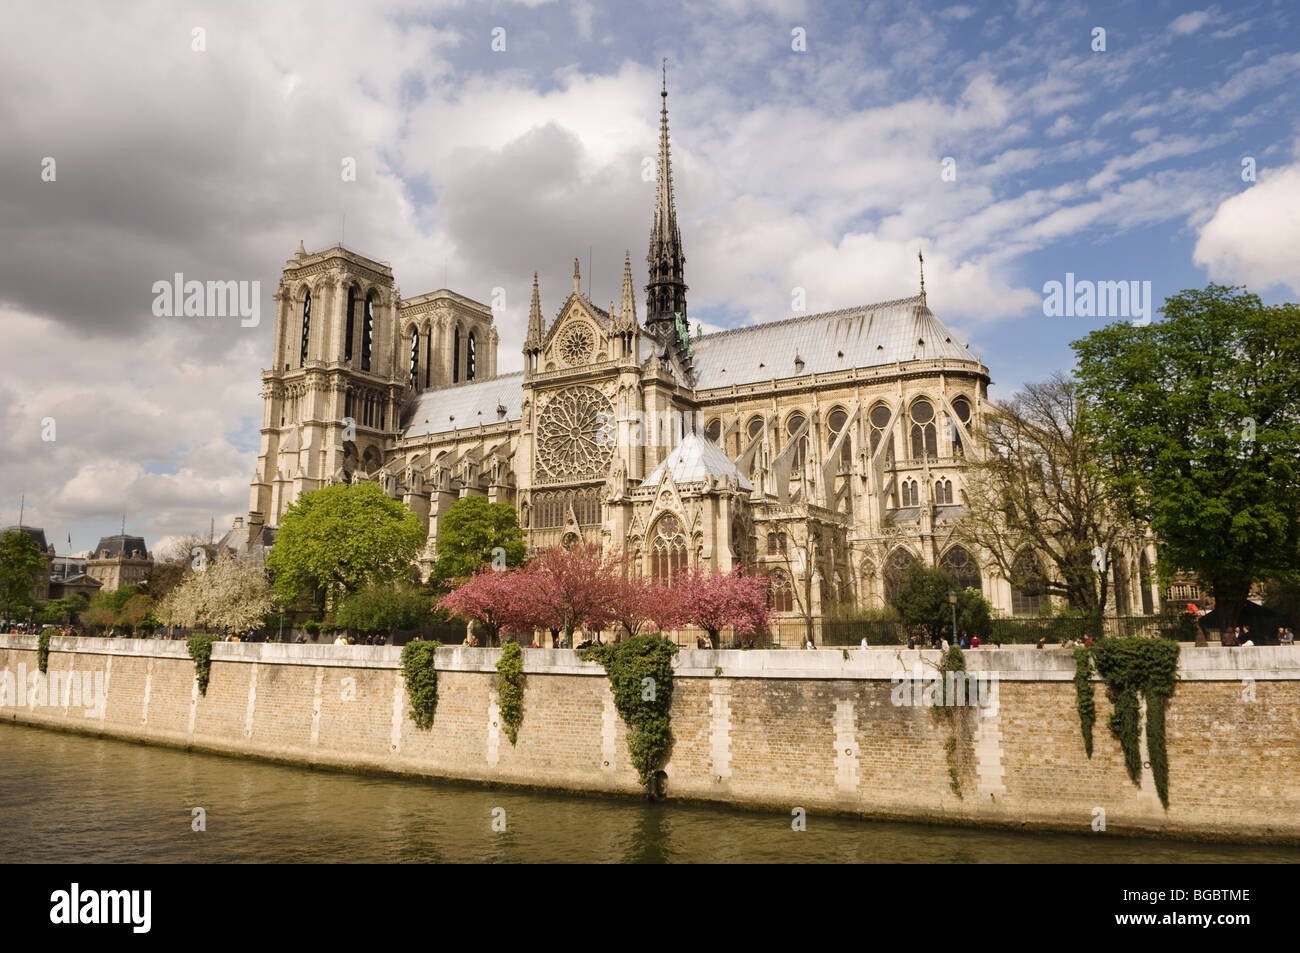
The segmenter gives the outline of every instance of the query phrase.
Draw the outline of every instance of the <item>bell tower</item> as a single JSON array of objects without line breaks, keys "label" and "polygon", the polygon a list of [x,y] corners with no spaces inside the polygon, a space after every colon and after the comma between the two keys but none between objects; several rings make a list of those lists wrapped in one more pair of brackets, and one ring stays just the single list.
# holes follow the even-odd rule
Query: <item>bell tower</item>
[{"label": "bell tower", "polygon": [[284,512],[299,494],[377,470],[398,430],[398,417],[408,386],[399,357],[398,315],[400,302],[390,266],[366,258],[339,246],[309,255],[302,244],[286,263],[277,292],[274,358],[271,368],[263,372],[264,419],[257,469],[250,487],[249,541],[260,535],[263,525],[277,526]]}]

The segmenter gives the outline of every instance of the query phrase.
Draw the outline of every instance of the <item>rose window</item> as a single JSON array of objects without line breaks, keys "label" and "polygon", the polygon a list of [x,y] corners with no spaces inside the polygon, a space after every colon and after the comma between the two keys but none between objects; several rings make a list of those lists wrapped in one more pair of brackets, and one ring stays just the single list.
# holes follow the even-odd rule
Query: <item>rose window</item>
[{"label": "rose window", "polygon": [[562,391],[550,399],[541,414],[537,430],[537,459],[544,476],[551,480],[600,478],[606,474],[613,449],[609,425],[612,416],[612,408],[607,398],[592,387],[577,387]]},{"label": "rose window", "polygon": [[589,328],[580,324],[570,326],[564,331],[559,341],[558,348],[560,356],[564,362],[570,366],[577,366],[587,363],[590,359],[594,349],[594,341]]}]

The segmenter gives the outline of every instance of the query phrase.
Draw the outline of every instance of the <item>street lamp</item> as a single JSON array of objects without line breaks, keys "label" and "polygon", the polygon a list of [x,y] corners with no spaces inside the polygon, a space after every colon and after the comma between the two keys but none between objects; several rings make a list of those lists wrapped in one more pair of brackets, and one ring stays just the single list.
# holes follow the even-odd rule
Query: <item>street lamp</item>
[{"label": "street lamp", "polygon": [[957,644],[956,633],[956,617],[957,595],[955,590],[948,590],[948,600],[951,607],[952,623],[952,644]]}]

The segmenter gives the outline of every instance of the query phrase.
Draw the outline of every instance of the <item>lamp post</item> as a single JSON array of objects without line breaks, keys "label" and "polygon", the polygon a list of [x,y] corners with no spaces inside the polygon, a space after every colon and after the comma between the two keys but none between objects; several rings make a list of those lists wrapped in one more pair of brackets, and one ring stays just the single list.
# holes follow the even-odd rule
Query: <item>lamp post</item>
[{"label": "lamp post", "polygon": [[952,624],[952,644],[957,644],[956,633],[956,614],[957,596],[955,590],[948,590],[948,600],[951,608]]}]

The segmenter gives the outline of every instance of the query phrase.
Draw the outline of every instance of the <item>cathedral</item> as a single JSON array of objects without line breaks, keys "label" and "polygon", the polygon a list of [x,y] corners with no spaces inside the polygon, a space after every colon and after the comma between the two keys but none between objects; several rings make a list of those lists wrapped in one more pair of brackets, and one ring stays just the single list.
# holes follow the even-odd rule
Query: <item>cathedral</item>
[{"label": "cathedral", "polygon": [[967,492],[962,476],[987,399],[990,372],[928,309],[922,274],[917,295],[706,334],[690,331],[684,249],[675,211],[665,84],[660,115],[656,197],[647,257],[649,277],[640,316],[629,256],[624,263],[620,300],[603,309],[584,295],[576,259],[571,292],[548,321],[535,275],[520,373],[497,374],[498,332],[489,306],[446,289],[403,299],[389,266],[339,246],[309,254],[300,243],[277,288],[274,365],[262,375],[265,418],[246,526],[241,517],[228,539],[258,550],[274,543],[274,529],[297,495],[334,483],[371,480],[412,508],[428,526],[427,544],[418,561],[425,577],[436,558],[440,517],[459,498],[476,495],[515,506],[531,550],[583,540],[624,555],[633,571],[662,580],[694,566],[723,572],[739,566],[771,573],[777,620],[818,621],[841,606],[882,607],[912,561],[942,567],[963,584],[981,589],[1000,613],[1036,613],[1039,607],[957,540]]}]

